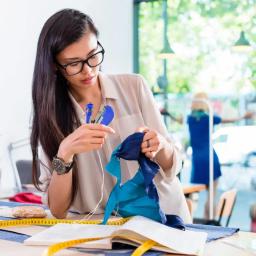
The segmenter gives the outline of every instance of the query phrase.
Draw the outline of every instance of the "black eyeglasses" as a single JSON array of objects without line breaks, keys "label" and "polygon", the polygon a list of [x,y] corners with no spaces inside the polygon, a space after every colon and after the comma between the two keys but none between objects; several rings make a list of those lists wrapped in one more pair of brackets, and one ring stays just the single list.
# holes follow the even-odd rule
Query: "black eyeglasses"
[{"label": "black eyeglasses", "polygon": [[101,50],[91,55],[91,56],[84,60],[74,61],[74,62],[63,65],[57,63],[61,68],[65,70],[65,72],[68,76],[72,76],[82,72],[85,63],[86,64],[92,68],[97,66],[101,64],[103,62],[105,51],[101,44],[98,41],[98,46],[102,47],[101,48]]}]

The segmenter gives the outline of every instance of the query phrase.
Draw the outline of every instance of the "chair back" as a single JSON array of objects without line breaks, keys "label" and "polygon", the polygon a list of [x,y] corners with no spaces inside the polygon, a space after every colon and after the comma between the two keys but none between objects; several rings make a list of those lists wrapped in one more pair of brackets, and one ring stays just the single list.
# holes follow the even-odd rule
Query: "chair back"
[{"label": "chair back", "polygon": [[217,207],[217,214],[218,222],[221,223],[222,216],[223,217],[227,217],[226,227],[227,226],[228,226],[233,210],[235,204],[237,192],[235,189],[234,189],[227,191],[223,192],[219,200]]},{"label": "chair back", "polygon": [[188,207],[191,218],[193,217],[193,203],[192,199],[188,198],[186,198],[186,202]]},{"label": "chair back", "polygon": [[23,185],[26,184],[32,184],[32,160],[18,160],[17,162],[16,160],[16,165],[18,172],[21,184]]}]

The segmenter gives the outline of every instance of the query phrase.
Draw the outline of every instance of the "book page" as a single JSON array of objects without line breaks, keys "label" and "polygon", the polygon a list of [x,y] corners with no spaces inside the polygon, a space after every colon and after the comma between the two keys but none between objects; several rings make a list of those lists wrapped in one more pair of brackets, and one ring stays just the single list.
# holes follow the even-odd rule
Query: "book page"
[{"label": "book page", "polygon": [[135,216],[129,220],[129,221],[122,225],[120,229],[115,231],[115,235],[121,234],[125,234],[127,230],[133,232],[135,232],[140,235],[147,238],[157,242],[159,244],[179,253],[197,255],[203,251],[207,236],[206,232],[201,232],[185,231],[169,227],[162,224],[141,216]]},{"label": "book page", "polygon": [[[111,225],[74,224],[58,224],[38,233],[24,241],[25,244],[30,245],[49,245],[60,242],[76,239],[102,237],[110,236],[114,235],[119,240],[129,244],[128,239],[139,244],[140,244],[149,239],[156,241],[158,244],[155,249],[168,252],[173,252],[193,255],[197,255],[201,253],[204,247],[207,235],[208,234],[202,232],[184,231],[172,228],[144,217],[139,216],[135,216],[121,226]],[[96,241],[81,244],[76,247],[102,249],[111,249],[111,239],[109,238]]]},{"label": "book page", "polygon": [[[77,239],[85,238],[104,237],[109,236],[115,231],[120,228],[120,226],[112,225],[103,225],[81,224],[57,224],[45,230],[36,234],[29,238],[24,241],[24,244],[29,245],[49,245],[70,240]],[[78,247],[88,248],[107,249],[111,249],[112,247],[111,243],[111,239],[101,239],[101,240],[89,242],[87,243],[79,244]]]}]

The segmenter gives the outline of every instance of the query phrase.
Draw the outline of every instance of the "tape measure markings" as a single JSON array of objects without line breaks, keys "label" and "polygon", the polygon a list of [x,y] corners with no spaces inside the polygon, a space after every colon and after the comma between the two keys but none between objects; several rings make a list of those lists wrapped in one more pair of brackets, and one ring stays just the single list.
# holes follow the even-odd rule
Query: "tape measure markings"
[{"label": "tape measure markings", "polygon": [[[4,220],[0,221],[0,229],[5,227],[27,225],[31,225],[50,226],[55,225],[60,223],[67,224],[98,224],[102,223],[102,220],[78,220],[56,219],[34,218],[30,218],[27,219]],[[43,252],[42,256],[52,256],[57,252],[63,249],[82,243],[100,240],[108,238],[112,238],[116,236],[109,236],[105,237],[88,238],[71,240],[58,243],[54,244],[50,246]],[[141,245],[133,252],[132,256],[139,256],[143,255],[147,251],[149,250],[157,243],[151,240],[147,240],[146,242]],[[108,220],[107,225],[122,225],[131,218],[123,218],[116,220]],[[125,236],[121,235],[123,236],[118,236],[124,238],[129,239],[129,236]]]}]

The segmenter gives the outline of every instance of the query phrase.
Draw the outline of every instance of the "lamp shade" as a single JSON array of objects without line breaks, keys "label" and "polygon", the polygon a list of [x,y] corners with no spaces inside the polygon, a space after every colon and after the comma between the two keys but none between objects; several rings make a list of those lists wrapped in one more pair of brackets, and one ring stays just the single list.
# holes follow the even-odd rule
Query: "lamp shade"
[{"label": "lamp shade", "polygon": [[166,39],[164,44],[164,48],[160,51],[159,56],[159,58],[163,59],[167,59],[170,58],[175,54],[169,43],[168,39]]},{"label": "lamp shade", "polygon": [[233,47],[234,50],[236,51],[243,52],[247,52],[251,50],[252,48],[250,43],[247,38],[246,39],[245,32],[243,31],[241,31],[239,39],[237,40]]}]

